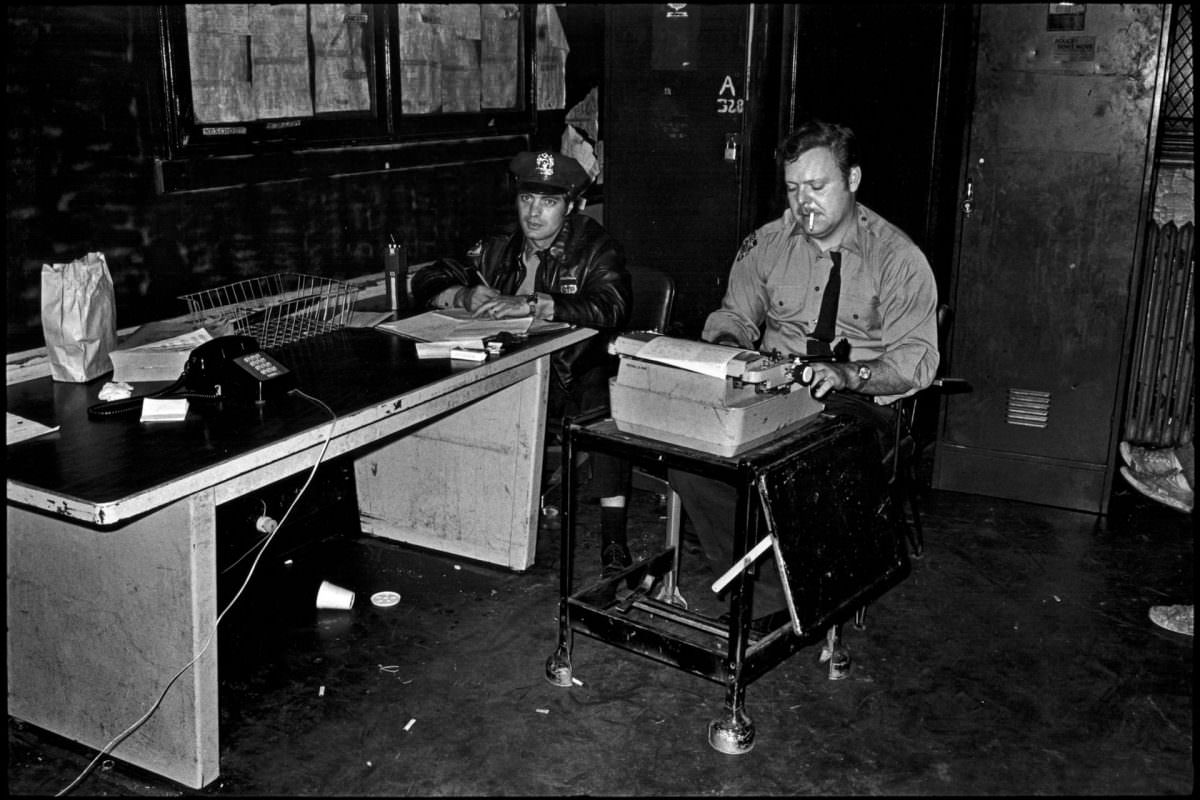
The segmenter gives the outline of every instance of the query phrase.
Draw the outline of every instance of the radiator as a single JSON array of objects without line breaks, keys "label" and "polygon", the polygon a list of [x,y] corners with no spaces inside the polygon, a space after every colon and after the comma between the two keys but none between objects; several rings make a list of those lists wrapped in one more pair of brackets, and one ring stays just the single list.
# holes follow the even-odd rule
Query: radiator
[{"label": "radiator", "polygon": [[1194,222],[1178,227],[1173,222],[1149,227],[1138,297],[1138,310],[1125,414],[1123,439],[1150,448],[1172,446],[1192,440],[1194,421],[1194,261],[1193,254]]}]

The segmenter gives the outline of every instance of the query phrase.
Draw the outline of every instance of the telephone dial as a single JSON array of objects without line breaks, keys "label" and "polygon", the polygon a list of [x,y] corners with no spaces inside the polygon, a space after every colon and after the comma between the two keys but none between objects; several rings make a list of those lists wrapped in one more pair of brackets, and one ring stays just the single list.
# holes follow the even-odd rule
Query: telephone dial
[{"label": "telephone dial", "polygon": [[242,335],[229,335],[213,339],[198,346],[192,351],[178,380],[170,386],[153,394],[93,405],[88,410],[88,417],[94,420],[108,419],[140,411],[144,397],[161,398],[177,397],[208,400],[228,400],[232,402],[251,402],[260,406],[296,387],[295,376],[289,369],[261,350],[253,337]]}]

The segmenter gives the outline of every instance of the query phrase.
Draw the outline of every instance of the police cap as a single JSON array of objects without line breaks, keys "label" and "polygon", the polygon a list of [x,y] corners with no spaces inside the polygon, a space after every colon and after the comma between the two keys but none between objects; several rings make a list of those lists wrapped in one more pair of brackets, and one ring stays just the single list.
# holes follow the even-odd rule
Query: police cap
[{"label": "police cap", "polygon": [[559,153],[544,151],[523,152],[514,157],[509,166],[510,171],[517,182],[518,191],[527,191],[543,194],[565,194],[571,197],[578,195],[588,184],[591,179],[588,173],[574,158]]}]

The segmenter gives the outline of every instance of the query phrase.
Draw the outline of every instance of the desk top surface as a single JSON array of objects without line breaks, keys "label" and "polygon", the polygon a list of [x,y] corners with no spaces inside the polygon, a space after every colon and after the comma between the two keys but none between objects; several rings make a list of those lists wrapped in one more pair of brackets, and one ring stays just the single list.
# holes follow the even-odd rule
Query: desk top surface
[{"label": "desk top surface", "polygon": [[686,464],[697,466],[707,465],[712,470],[728,472],[740,469],[757,470],[792,457],[798,449],[817,447],[850,431],[869,428],[869,424],[852,417],[817,413],[794,428],[740,454],[733,456],[717,455],[667,441],[622,431],[611,418],[580,427],[572,427],[572,434],[585,450],[589,441],[602,441],[634,451],[651,454],[656,459],[675,466]]},{"label": "desk top surface", "polygon": [[[98,402],[98,392],[111,374],[85,384],[62,383],[43,378],[7,386],[7,411],[61,430],[7,447],[8,500],[28,489],[93,504],[105,504],[153,489],[308,432],[317,441],[323,441],[330,413],[305,398],[291,394],[262,406],[193,400],[184,422],[140,423],[136,414],[105,421],[89,421],[86,408]],[[413,341],[373,329],[349,328],[273,349],[272,354],[295,373],[299,389],[327,404],[339,418],[382,405],[381,413],[391,414],[508,371],[595,334],[589,329],[578,329],[532,338],[504,355],[479,363],[417,358]],[[143,395],[166,384],[139,384],[134,391]]]}]

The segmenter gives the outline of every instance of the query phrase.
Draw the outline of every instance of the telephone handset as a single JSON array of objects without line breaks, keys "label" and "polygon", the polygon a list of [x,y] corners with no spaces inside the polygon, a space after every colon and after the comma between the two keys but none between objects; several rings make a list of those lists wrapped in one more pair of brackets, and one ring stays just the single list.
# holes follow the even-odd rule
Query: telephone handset
[{"label": "telephone handset", "polygon": [[235,400],[250,400],[260,404],[295,387],[295,377],[289,369],[259,349],[257,341],[253,337],[242,335],[230,335],[216,338],[200,345],[193,350],[185,366],[180,379],[187,392],[208,395]]}]

